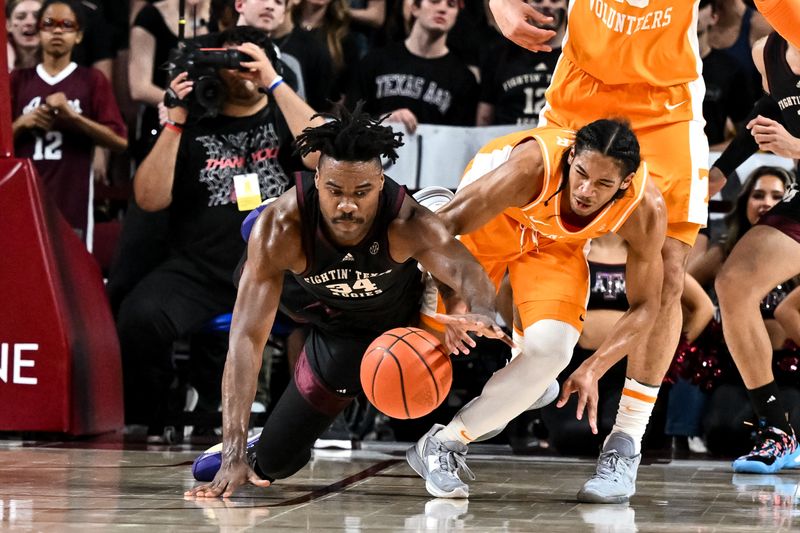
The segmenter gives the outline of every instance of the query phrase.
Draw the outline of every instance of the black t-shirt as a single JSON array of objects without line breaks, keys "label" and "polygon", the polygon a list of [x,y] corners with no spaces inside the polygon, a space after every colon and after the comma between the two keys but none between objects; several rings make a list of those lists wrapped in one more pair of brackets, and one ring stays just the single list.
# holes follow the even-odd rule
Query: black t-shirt
[{"label": "black t-shirt", "polygon": [[428,59],[413,55],[403,43],[395,43],[369,53],[358,65],[347,98],[348,105],[352,108],[359,99],[366,100],[365,111],[375,115],[383,114],[402,108],[409,108],[421,124],[474,125],[478,94],[478,83],[465,63],[450,53],[440,58]]},{"label": "black t-shirt", "polygon": [[82,30],[83,38],[74,48],[72,54],[72,60],[80,65],[90,67],[96,62],[107,59],[113,59],[116,55],[113,27],[106,21],[102,8],[92,3],[84,1],[82,5],[85,18],[85,26]]},{"label": "black t-shirt", "polygon": [[240,236],[241,223],[249,211],[240,211],[235,200],[234,175],[257,173],[262,200],[282,194],[290,186],[290,180],[277,158],[290,150],[291,133],[276,117],[272,106],[267,106],[250,117],[216,116],[185,128],[177,155],[170,213],[171,258],[167,261],[178,262],[185,269],[197,273],[205,279],[229,284],[233,292],[233,272],[246,247]]},{"label": "black t-shirt", "polygon": [[448,33],[446,42],[449,49],[457,56],[470,66],[479,67],[483,64],[484,51],[498,42],[495,38],[499,35],[494,29],[490,27],[487,21],[486,11],[483,0],[463,0],[463,6],[459,11],[454,27]]},{"label": "black t-shirt", "polygon": [[132,25],[140,27],[152,35],[155,40],[154,65],[151,81],[155,86],[165,89],[168,83],[168,74],[166,69],[162,68],[168,60],[169,52],[178,46],[178,38],[169,28],[160,11],[155,7],[151,5],[146,5],[139,11]]},{"label": "black t-shirt", "polygon": [[316,111],[323,111],[329,107],[328,101],[333,80],[333,67],[331,58],[326,46],[324,46],[314,34],[297,26],[291,32],[283,37],[272,40],[278,46],[284,56],[288,55],[294,57],[300,65],[305,93],[307,103]]},{"label": "black t-shirt", "polygon": [[[357,37],[350,33],[346,33],[341,40],[342,49],[343,63],[338,70],[332,61],[332,78],[328,92],[328,98],[334,102],[338,102],[347,93],[349,81],[353,74],[353,69],[358,63],[361,57],[359,46],[357,41]],[[327,36],[321,28],[317,28],[310,31],[309,33],[316,38],[321,45],[330,53],[327,42]]]},{"label": "black t-shirt", "polygon": [[124,50],[128,48],[129,44],[129,18],[130,0],[93,0],[93,3],[101,6],[101,12],[105,21],[109,26],[113,38],[114,46],[114,50]]},{"label": "black t-shirt", "polygon": [[703,103],[703,115],[706,121],[705,132],[711,145],[717,144],[725,140],[725,125],[728,117],[735,123],[745,119],[755,100],[755,96],[750,91],[746,73],[737,61],[724,52],[713,49],[703,60],[703,76],[706,87],[706,91]]},{"label": "black t-shirt", "polygon": [[487,56],[481,70],[482,76],[480,101],[494,105],[494,124],[537,124],[541,109],[546,104],[545,95],[561,51],[558,47],[550,52],[534,53],[507,41],[496,48],[496,53]]}]

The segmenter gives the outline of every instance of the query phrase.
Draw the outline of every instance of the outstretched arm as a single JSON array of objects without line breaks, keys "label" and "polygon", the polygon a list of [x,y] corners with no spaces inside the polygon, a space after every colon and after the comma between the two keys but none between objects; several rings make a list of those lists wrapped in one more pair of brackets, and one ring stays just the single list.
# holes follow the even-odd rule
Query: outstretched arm
[{"label": "outstretched arm", "polygon": [[467,234],[480,228],[508,207],[521,207],[533,200],[541,191],[544,168],[540,147],[534,139],[514,147],[507,161],[460,189],[452,200],[438,210],[437,215],[441,218],[451,235]]},{"label": "outstretched arm", "polygon": [[248,464],[246,458],[246,446],[250,409],[255,393],[262,355],[279,303],[284,272],[292,264],[287,258],[297,257],[299,246],[292,227],[282,222],[281,205],[273,205],[260,216],[249,239],[248,254],[239,286],[231,324],[229,349],[224,370],[222,387],[223,435],[222,464],[213,481],[188,491],[187,496],[207,497],[230,496],[240,486],[248,482],[264,487],[269,486],[269,481],[260,479]]},{"label": "outstretched arm", "polygon": [[588,409],[589,422],[593,432],[597,434],[597,381],[615,364],[625,356],[645,349],[649,335],[659,311],[663,276],[663,263],[661,253],[666,233],[666,209],[663,198],[651,181],[644,199],[618,233],[628,244],[628,255],[626,265],[626,291],[630,307],[615,325],[614,330],[599,347],[565,382],[557,406],[562,407],[574,391],[579,395],[577,418],[582,419],[584,408]]},{"label": "outstretched arm", "polygon": [[[460,295],[467,307],[467,313],[449,316],[436,315],[438,320],[487,337],[506,339],[506,335],[495,322],[495,289],[482,267],[463,245],[449,234],[438,217],[418,204],[412,199],[407,199],[400,216],[391,227],[389,235],[392,256],[397,261],[404,261],[410,258],[415,259],[441,283],[451,288]],[[457,351],[455,346],[447,346],[452,351]]]}]

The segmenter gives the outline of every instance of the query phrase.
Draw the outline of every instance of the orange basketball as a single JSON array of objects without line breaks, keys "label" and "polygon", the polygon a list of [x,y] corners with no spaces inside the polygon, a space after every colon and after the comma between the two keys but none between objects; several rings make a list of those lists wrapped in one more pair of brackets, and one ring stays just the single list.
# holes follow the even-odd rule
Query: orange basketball
[{"label": "orange basketball", "polygon": [[452,367],[450,358],[434,335],[418,328],[403,327],[389,330],[373,341],[366,351],[361,364],[361,381],[366,397],[381,412],[393,418],[402,419],[418,418],[431,412],[443,402],[449,392],[452,382]]}]

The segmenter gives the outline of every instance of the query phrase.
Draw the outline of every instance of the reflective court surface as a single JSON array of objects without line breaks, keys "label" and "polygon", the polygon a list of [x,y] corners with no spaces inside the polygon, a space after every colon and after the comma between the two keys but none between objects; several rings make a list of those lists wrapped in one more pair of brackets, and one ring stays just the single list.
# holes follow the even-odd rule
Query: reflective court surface
[{"label": "reflective court surface", "polygon": [[431,499],[422,482],[404,462],[405,444],[367,445],[360,451],[316,450],[312,462],[294,476],[267,489],[242,488],[231,500],[196,501],[184,498],[183,492],[194,485],[189,466],[200,449],[187,446],[175,447],[138,445],[139,450],[116,443],[45,443],[0,441],[0,529],[27,531],[222,531],[339,531],[351,533],[371,531],[477,531],[591,531],[614,532],[653,531],[800,531],[800,470],[776,475],[733,475],[729,462],[689,460],[643,463],[639,470],[638,491],[628,506],[579,504],[574,498],[578,488],[594,470],[593,461],[566,458],[515,456],[501,446],[473,446],[468,461],[478,479],[472,482],[470,500]]}]

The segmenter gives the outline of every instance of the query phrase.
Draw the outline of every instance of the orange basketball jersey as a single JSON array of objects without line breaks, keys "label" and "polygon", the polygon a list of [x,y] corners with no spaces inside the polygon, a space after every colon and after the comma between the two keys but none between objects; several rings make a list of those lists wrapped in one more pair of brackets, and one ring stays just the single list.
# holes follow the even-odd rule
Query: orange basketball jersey
[{"label": "orange basketball jersey", "polygon": [[[641,201],[648,180],[647,165],[643,161],[623,197],[608,203],[584,228],[569,227],[563,220],[561,214],[561,197],[568,189],[557,193],[562,181],[562,160],[575,141],[575,133],[569,130],[544,127],[515,133],[493,140],[482,148],[469,164],[460,184],[459,189],[477,180],[506,161],[514,147],[527,140],[534,139],[540,147],[544,164],[543,190],[532,202],[520,208],[508,208],[482,228],[471,234],[464,241],[476,240],[477,250],[470,250],[481,256],[508,256],[511,251],[501,235],[508,236],[508,231],[514,227],[519,244],[518,253],[530,252],[550,243],[585,241],[619,229],[629,217]],[[483,233],[486,239],[479,237],[477,233]]]},{"label": "orange basketball jersey", "polygon": [[563,52],[565,57],[588,74],[608,85],[638,83],[646,83],[654,86],[665,87],[689,82],[701,76],[702,69],[696,32],[698,0],[570,0],[567,33],[564,39]]}]

